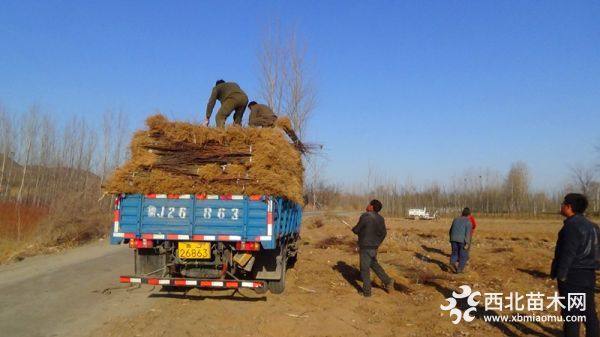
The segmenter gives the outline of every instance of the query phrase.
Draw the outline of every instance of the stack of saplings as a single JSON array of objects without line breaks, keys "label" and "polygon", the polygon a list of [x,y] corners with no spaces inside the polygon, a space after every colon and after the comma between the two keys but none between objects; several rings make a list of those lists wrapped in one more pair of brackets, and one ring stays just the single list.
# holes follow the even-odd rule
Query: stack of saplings
[{"label": "stack of saplings", "polygon": [[104,186],[104,190],[109,193],[176,194],[237,194],[281,196],[302,204],[303,184],[303,165],[298,145],[290,142],[281,128],[245,128],[237,126],[229,126],[225,128],[211,128],[184,122],[171,122],[161,115],[148,117],[146,123],[149,129],[135,132],[131,144],[131,160],[118,168]]}]

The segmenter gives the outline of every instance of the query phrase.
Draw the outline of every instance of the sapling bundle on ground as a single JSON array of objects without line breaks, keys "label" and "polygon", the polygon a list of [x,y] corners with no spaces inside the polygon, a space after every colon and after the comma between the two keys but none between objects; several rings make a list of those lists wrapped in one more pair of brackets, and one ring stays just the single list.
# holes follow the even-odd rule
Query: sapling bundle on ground
[{"label": "sapling bundle on ground", "polygon": [[184,122],[169,122],[162,114],[148,117],[146,123],[149,129],[135,132],[131,144],[131,160],[116,170],[104,186],[105,191],[109,193],[176,194],[262,194],[282,196],[302,204],[303,184],[303,166],[300,152],[295,144],[288,139],[282,128],[245,128],[237,126],[229,126],[225,128],[211,128]]}]

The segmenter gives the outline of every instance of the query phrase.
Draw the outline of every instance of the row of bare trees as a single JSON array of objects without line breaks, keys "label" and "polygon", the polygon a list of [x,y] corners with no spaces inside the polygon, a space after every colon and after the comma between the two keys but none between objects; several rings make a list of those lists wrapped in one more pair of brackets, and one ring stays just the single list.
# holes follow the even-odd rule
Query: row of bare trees
[{"label": "row of bare trees", "polygon": [[289,117],[293,128],[301,139],[306,135],[306,128],[316,104],[316,93],[310,70],[311,66],[307,58],[307,46],[294,29],[283,30],[278,23],[273,23],[264,36],[258,53],[260,96],[273,110],[276,114],[281,116],[285,115]]},{"label": "row of bare trees", "polygon": [[[52,213],[58,207],[70,209],[62,211],[81,212],[81,203],[88,202],[87,207],[106,207],[108,203],[98,203],[101,193],[101,183],[112,170],[125,159],[125,140],[130,136],[123,111],[106,111],[100,127],[79,117],[63,120],[44,112],[37,106],[33,106],[23,113],[13,113],[0,106],[0,202],[14,203],[17,213],[17,239],[21,240],[21,205],[26,205],[48,208]],[[65,205],[68,199],[73,205]]]},{"label": "row of bare trees", "polygon": [[80,117],[74,117],[66,121],[60,121],[55,117],[40,111],[40,107],[34,106],[24,113],[18,114],[10,113],[0,106],[0,201],[9,201],[22,202],[37,205],[46,205],[65,191],[87,191],[91,185],[98,187],[99,183],[119,164],[125,159],[126,151],[125,141],[130,136],[123,111],[108,111],[104,114],[101,129]]},{"label": "row of bare trees", "polygon": [[586,194],[590,202],[589,212],[597,215],[600,210],[600,183],[594,179],[594,168],[574,169],[571,182],[562,189],[554,192],[542,191],[533,191],[530,185],[531,175],[526,163],[516,161],[504,175],[491,169],[469,170],[462,175],[455,177],[447,184],[434,183],[424,187],[418,187],[409,180],[402,184],[397,183],[394,179],[383,178],[370,170],[364,186],[360,185],[345,188],[320,182],[315,185],[309,184],[306,195],[307,201],[312,204],[314,194],[324,208],[362,209],[369,198],[378,198],[384,203],[387,214],[398,216],[406,216],[408,208],[420,208],[425,207],[443,214],[455,214],[467,205],[479,213],[503,215],[557,213],[564,194],[571,192],[580,192]]}]

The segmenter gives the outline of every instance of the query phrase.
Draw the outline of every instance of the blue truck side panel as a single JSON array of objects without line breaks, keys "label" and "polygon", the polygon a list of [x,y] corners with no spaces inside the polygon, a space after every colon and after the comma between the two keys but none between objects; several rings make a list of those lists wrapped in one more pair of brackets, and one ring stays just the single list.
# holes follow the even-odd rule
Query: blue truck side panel
[{"label": "blue truck side panel", "polygon": [[[140,194],[126,194],[121,197],[120,206],[119,226],[118,233],[135,233],[137,238],[144,234],[169,234],[190,235],[221,236],[239,236],[242,241],[260,241],[256,239],[262,237],[261,243],[264,249],[276,249],[279,239],[299,233],[301,221],[301,206],[283,198],[273,197],[258,201],[252,200],[246,196],[239,200],[215,200],[199,199],[192,195],[187,199],[163,199],[149,198]],[[272,232],[269,240],[263,240],[269,235],[267,224],[269,199],[273,206],[272,212],[273,216]],[[121,239],[112,237],[111,243],[121,243]]]}]

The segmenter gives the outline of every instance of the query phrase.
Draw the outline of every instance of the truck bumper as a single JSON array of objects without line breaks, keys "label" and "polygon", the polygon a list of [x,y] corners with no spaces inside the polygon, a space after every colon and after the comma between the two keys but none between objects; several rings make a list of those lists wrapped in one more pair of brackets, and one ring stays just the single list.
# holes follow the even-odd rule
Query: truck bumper
[{"label": "truck bumper", "polygon": [[183,278],[162,278],[142,276],[120,276],[120,283],[142,284],[170,286],[187,287],[206,288],[227,289],[246,288],[258,289],[256,288],[264,288],[266,285],[264,281],[248,280],[243,281],[237,280],[225,280],[205,279]]}]

